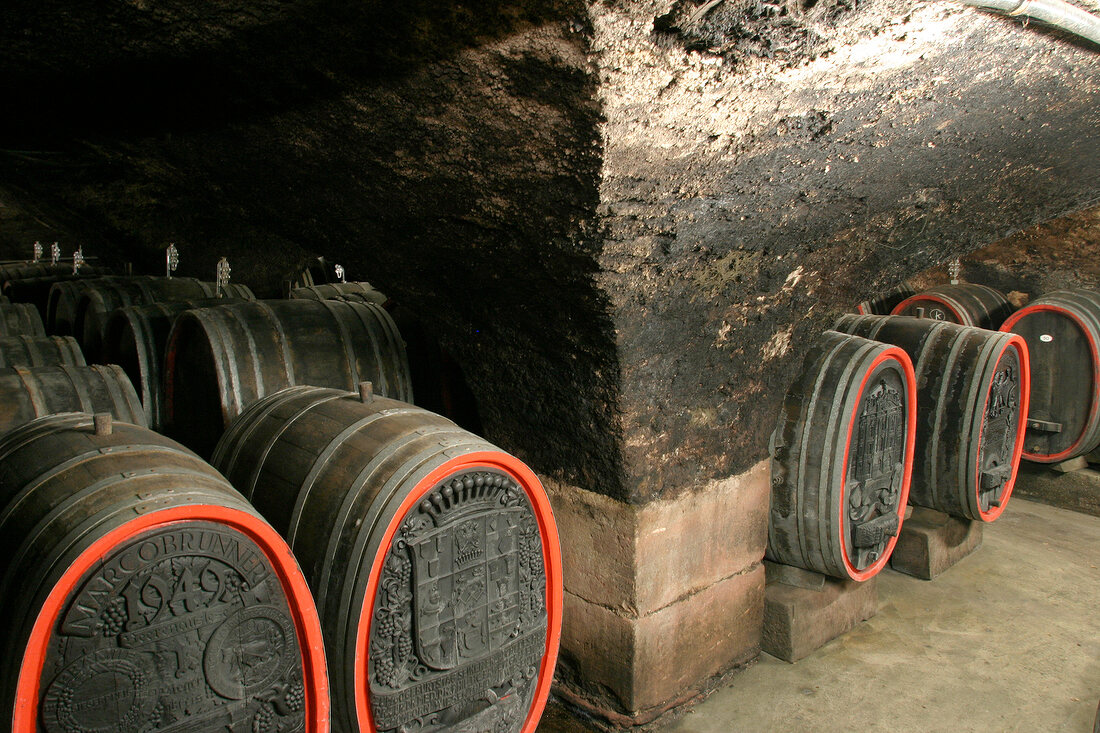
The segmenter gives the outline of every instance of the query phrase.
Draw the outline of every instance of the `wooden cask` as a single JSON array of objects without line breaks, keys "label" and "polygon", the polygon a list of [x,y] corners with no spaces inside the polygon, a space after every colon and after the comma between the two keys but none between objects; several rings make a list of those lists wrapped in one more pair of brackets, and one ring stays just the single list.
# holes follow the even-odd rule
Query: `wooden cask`
[{"label": "wooden cask", "polygon": [[89,285],[93,284],[102,285],[140,281],[150,281],[156,279],[154,276],[141,275],[137,276],[107,276],[96,278],[60,281],[52,284],[48,294],[45,323],[48,332],[55,335],[79,335],[75,330],[76,312],[79,299]]},{"label": "wooden cask", "polygon": [[20,335],[0,338],[0,368],[22,367],[58,366],[62,365],[81,366],[86,365],[82,352],[76,340],[71,337],[39,336]]},{"label": "wooden cask", "polygon": [[315,300],[330,299],[345,299],[351,302],[368,302],[383,305],[388,301],[388,296],[373,288],[368,282],[338,282],[334,283],[320,284],[293,288],[290,292],[291,299],[311,299]]},{"label": "wooden cask", "polygon": [[0,369],[0,434],[39,417],[66,412],[110,413],[115,419],[145,427],[144,411],[131,383],[121,368],[115,365],[69,366],[61,365],[26,368],[20,367]]},{"label": "wooden cask", "polygon": [[1005,509],[1014,485],[1022,449],[1029,391],[1028,348],[1018,336],[938,321],[900,316],[843,316],[835,326],[836,330],[896,345],[905,350],[914,362],[917,381],[917,432],[913,477],[909,497],[910,503],[976,521],[993,522]]},{"label": "wooden cask", "polygon": [[890,313],[894,315],[901,315],[945,321],[961,325],[996,330],[1013,311],[1013,307],[1001,292],[987,286],[976,284],[963,283],[938,286],[909,297],[897,305]]},{"label": "wooden cask", "polygon": [[111,421],[107,415],[61,414],[34,421],[0,438],[0,618],[6,642],[0,665],[0,714],[18,733],[65,731],[152,733],[159,731],[329,731],[328,689],[319,621],[308,587],[286,543],[214,469],[181,446],[144,428]]},{"label": "wooden cask", "polygon": [[[135,278],[130,280],[88,283],[81,291],[76,305],[73,330],[81,344],[87,358],[93,361],[99,361],[107,319],[116,309],[130,305],[143,305],[162,302],[206,300],[217,298],[216,283],[202,281],[192,278],[163,278],[141,279]],[[256,299],[248,286],[229,283],[223,290],[224,297],[236,301]]]},{"label": "wooden cask", "polygon": [[894,288],[879,294],[869,300],[860,302],[856,307],[855,312],[860,315],[875,314],[888,314],[904,300],[916,294],[916,290],[907,282],[906,282]]},{"label": "wooden cask", "polygon": [[82,267],[76,275],[69,270],[53,274],[6,279],[0,280],[0,291],[13,302],[30,303],[37,308],[44,322],[48,323],[48,304],[50,290],[55,283],[59,282],[98,278],[108,274],[110,270],[100,267]]},{"label": "wooden cask", "polygon": [[47,335],[40,315],[33,305],[24,303],[12,303],[10,304],[0,304],[0,337],[22,335],[37,336],[41,337]]},{"label": "wooden cask", "polygon": [[360,381],[372,381],[378,393],[411,402],[412,391],[404,343],[391,317],[378,305],[296,299],[260,301],[186,311],[178,317],[169,338],[164,367],[166,415],[169,433],[202,455],[209,455],[226,425],[254,401],[291,385],[307,384],[353,390]]},{"label": "wooden cask", "polygon": [[826,330],[807,354],[802,370],[786,394],[772,440],[772,497],[766,558],[842,579],[866,580],[877,574],[886,564],[895,545],[904,518],[913,464],[916,410],[915,380],[912,363],[904,350],[858,337]]},{"label": "wooden cask", "polygon": [[519,460],[442,417],[405,403],[374,396],[366,384],[357,393],[303,386],[290,388],[255,403],[229,426],[212,460],[288,541],[315,593],[326,643],[333,694],[334,725],[338,730],[383,731],[434,730],[534,733],[551,685],[560,636],[563,592],[558,538],[550,504],[536,475]]},{"label": "wooden cask", "polygon": [[1056,463],[1089,453],[1100,446],[1100,307],[1100,293],[1087,290],[1054,291],[1030,303],[1011,316],[1002,326],[1002,330],[1018,334],[1027,344],[1030,355],[1031,398],[1023,455],[1025,459],[1042,463]]},{"label": "wooden cask", "polygon": [[148,305],[123,307],[113,312],[107,322],[100,354],[104,362],[120,365],[129,377],[141,399],[150,429],[161,431],[165,425],[166,413],[163,377],[163,363],[169,335],[176,318],[185,311],[201,307],[215,307],[243,302],[239,299],[224,298],[152,303]]}]

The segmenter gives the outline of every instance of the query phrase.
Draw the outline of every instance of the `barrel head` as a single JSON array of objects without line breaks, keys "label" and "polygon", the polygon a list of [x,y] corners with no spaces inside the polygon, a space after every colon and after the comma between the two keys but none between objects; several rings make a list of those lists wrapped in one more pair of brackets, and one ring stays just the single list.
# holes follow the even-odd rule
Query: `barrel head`
[{"label": "barrel head", "polygon": [[299,632],[280,578],[265,552],[247,535],[231,527],[211,522],[183,521],[136,533],[116,543],[65,592],[59,609],[47,628],[44,659],[38,684],[38,721],[47,733],[87,731],[238,730],[261,731],[306,731],[306,685]]},{"label": "barrel head", "polygon": [[553,667],[545,665],[548,629],[547,573],[539,524],[527,495],[509,475],[493,470],[472,470],[453,475],[433,488],[400,519],[369,602],[370,638],[368,663],[370,730],[487,730],[518,733],[524,729],[542,677],[550,677]]}]

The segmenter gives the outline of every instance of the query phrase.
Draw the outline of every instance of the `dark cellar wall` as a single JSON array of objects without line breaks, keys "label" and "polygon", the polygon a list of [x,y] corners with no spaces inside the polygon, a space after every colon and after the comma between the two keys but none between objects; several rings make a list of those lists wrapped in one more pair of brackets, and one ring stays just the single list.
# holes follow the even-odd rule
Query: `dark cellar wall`
[{"label": "dark cellar wall", "polygon": [[594,283],[599,239],[594,227],[599,171],[598,105],[584,47],[588,29],[584,5],[576,2],[488,2],[465,6],[434,2],[200,3],[180,1],[119,3],[105,19],[98,9],[68,2],[14,3],[0,19],[5,115],[6,155],[0,156],[0,179],[54,215],[68,216],[80,233],[98,229],[144,272],[161,272],[165,243],[175,241],[182,252],[181,274],[211,278],[217,257],[229,256],[234,278],[272,296],[292,263],[310,251],[344,264],[352,278],[368,279],[433,326],[470,381],[487,435],[549,475],[605,493],[621,495],[615,353],[606,300]]},{"label": "dark cellar wall", "polygon": [[235,279],[272,295],[291,264],[312,252],[340,262],[431,321],[472,385],[488,437],[552,477],[632,503],[670,496],[743,471],[763,459],[779,401],[814,336],[853,302],[1026,226],[1084,207],[1100,195],[1098,54],[1064,38],[948,4],[894,0],[786,2],[763,14],[757,2],[730,0],[694,21],[695,3],[672,1],[413,3],[141,0],[115,4],[108,15],[69,0],[20,1],[0,9],[0,90],[10,111],[1,120],[0,183],[91,241],[101,238],[144,271],[159,273],[168,240],[182,247],[182,273],[210,277],[217,257],[229,256]]}]

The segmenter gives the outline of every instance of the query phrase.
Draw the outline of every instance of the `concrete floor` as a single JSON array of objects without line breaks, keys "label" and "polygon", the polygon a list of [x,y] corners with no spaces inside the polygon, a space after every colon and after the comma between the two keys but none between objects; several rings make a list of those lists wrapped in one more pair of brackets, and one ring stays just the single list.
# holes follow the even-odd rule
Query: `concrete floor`
[{"label": "concrete floor", "polygon": [[[923,581],[888,570],[879,575],[879,612],[875,617],[792,666],[767,655],[674,720],[660,720],[657,729],[671,733],[793,732],[797,731],[1044,732],[1092,733],[1100,689],[1100,518],[1015,498],[999,521],[985,528],[983,547],[935,580]],[[590,729],[551,707],[538,733],[576,733]]]}]

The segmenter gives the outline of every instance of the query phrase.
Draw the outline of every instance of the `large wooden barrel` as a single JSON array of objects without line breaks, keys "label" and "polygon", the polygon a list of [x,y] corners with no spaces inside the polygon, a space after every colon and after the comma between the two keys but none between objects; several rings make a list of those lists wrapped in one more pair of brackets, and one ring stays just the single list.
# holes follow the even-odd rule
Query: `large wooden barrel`
[{"label": "large wooden barrel", "polygon": [[121,368],[115,365],[69,366],[67,365],[24,368],[20,367],[0,369],[0,434],[39,417],[64,412],[110,413],[117,420],[145,426],[144,412],[134,388]]},{"label": "large wooden barrel", "polygon": [[888,314],[902,301],[916,294],[914,289],[908,282],[904,282],[900,285],[877,295],[869,300],[860,302],[856,307],[855,312],[862,315],[871,314]]},{"label": "large wooden barrel", "polygon": [[98,267],[82,267],[77,274],[73,274],[71,270],[45,275],[0,280],[0,291],[14,302],[21,302],[33,304],[38,310],[44,321],[48,323],[48,308],[49,294],[53,285],[58,282],[90,279],[102,277],[109,272],[106,268]]},{"label": "large wooden barrel", "polygon": [[294,299],[310,299],[314,300],[331,299],[345,299],[351,302],[368,302],[383,305],[388,301],[387,296],[372,287],[370,283],[364,282],[338,282],[292,288],[289,296]]},{"label": "large wooden barrel", "polygon": [[[0,282],[30,278],[73,276],[71,259],[69,262],[60,262],[56,263],[46,262],[23,262],[0,265]],[[77,276],[101,275],[109,273],[109,268],[85,264],[78,269]]]},{"label": "large wooden barrel", "polygon": [[990,287],[978,284],[962,283],[938,286],[905,299],[891,311],[891,315],[901,315],[945,321],[961,325],[996,330],[1013,311],[1013,307],[1002,293]]},{"label": "large wooden barrel", "polygon": [[236,420],[220,441],[213,462],[289,541],[314,591],[325,637],[333,693],[334,725],[338,730],[404,731],[408,730],[534,732],[549,690],[559,644],[562,604],[560,550],[550,505],[537,477],[522,462],[440,416],[395,400],[328,389],[296,386],[258,401]]},{"label": "large wooden barrel", "polygon": [[0,336],[15,336],[19,335],[42,336],[47,335],[40,315],[33,305],[24,303],[11,303],[9,304],[0,304]]},{"label": "large wooden barrel", "polygon": [[[80,341],[87,358],[94,361],[99,361],[107,319],[116,309],[130,305],[143,305],[159,302],[184,301],[215,298],[217,294],[216,283],[202,281],[192,278],[167,278],[135,279],[121,281],[89,283],[79,296],[75,312],[74,334]],[[229,284],[224,288],[223,295],[236,301],[256,299],[247,285]]]},{"label": "large wooden barrel", "polygon": [[155,430],[162,430],[165,420],[165,404],[162,368],[169,335],[176,318],[186,310],[202,307],[213,307],[243,302],[242,300],[225,298],[153,303],[148,305],[123,307],[113,312],[107,322],[101,352],[102,361],[120,365],[129,377],[141,398],[149,427]]},{"label": "large wooden barrel", "polygon": [[772,440],[772,495],[766,556],[771,560],[844,579],[866,580],[877,574],[886,564],[897,541],[906,506],[913,463],[916,410],[915,378],[910,358],[902,349],[826,330],[808,352],[801,371],[786,394]]},{"label": "large wooden barrel", "polygon": [[1014,485],[1022,449],[1029,391],[1028,347],[1018,336],[942,322],[901,316],[844,316],[837,322],[836,330],[900,346],[914,361],[917,380],[917,431],[914,469],[909,502],[968,519],[989,522],[997,518],[1005,509]]},{"label": "large wooden barrel", "polygon": [[170,335],[165,357],[165,395],[168,432],[202,455],[209,455],[225,426],[255,400],[289,386],[303,384],[352,389],[361,381],[372,381],[380,394],[412,402],[412,390],[403,340],[389,315],[379,306],[322,300],[269,300],[188,311],[179,316]]},{"label": "large wooden barrel", "polygon": [[102,284],[154,280],[153,276],[141,276],[108,276],[97,278],[69,280],[56,282],[50,287],[46,311],[46,327],[49,333],[57,335],[77,335],[75,329],[76,311],[80,296],[91,283]]},{"label": "large wooden barrel", "polygon": [[1087,290],[1054,291],[1033,301],[1011,316],[1002,326],[1002,330],[1021,335],[1030,352],[1031,398],[1023,455],[1025,459],[1042,463],[1054,463],[1090,453],[1100,445],[1100,293]]},{"label": "large wooden barrel", "polygon": [[130,733],[161,731],[329,731],[327,681],[319,622],[308,587],[285,542],[215,470],[183,447],[146,429],[80,414],[64,414],[37,420],[0,439],[0,622],[5,634],[5,653],[0,662],[0,715],[17,731],[92,731]]},{"label": "large wooden barrel", "polygon": [[0,368],[54,366],[64,365],[85,366],[85,360],[78,343],[71,337],[33,336],[21,335],[0,338]]}]

